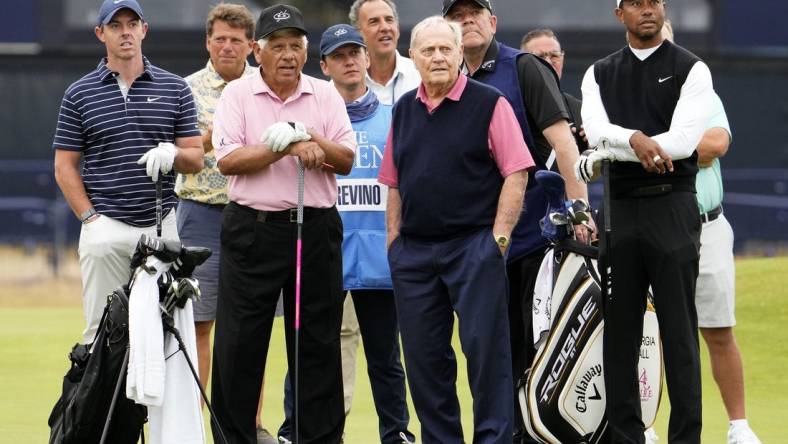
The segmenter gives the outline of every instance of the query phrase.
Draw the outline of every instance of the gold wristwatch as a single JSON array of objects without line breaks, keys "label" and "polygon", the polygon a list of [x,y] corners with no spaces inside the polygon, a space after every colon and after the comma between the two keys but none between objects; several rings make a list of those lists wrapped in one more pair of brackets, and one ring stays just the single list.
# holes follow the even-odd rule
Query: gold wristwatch
[{"label": "gold wristwatch", "polygon": [[504,235],[500,234],[502,235],[494,235],[494,238],[499,247],[505,248],[509,246],[510,240],[509,236]]}]

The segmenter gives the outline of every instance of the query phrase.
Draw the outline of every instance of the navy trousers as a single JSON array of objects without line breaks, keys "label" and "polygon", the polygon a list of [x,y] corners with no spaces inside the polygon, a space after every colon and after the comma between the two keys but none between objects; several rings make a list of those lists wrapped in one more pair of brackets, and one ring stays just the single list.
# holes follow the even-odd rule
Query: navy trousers
[{"label": "navy trousers", "polygon": [[414,405],[421,424],[421,439],[424,444],[451,444],[464,442],[460,419],[460,410],[456,390],[457,372],[455,354],[451,345],[455,312],[459,321],[459,333],[462,349],[467,359],[468,380],[473,398],[474,428],[473,443],[512,443],[513,403],[511,358],[507,310],[508,294],[505,260],[495,242],[490,227],[473,233],[442,241],[424,241],[403,235],[394,240],[388,252],[408,378]]}]

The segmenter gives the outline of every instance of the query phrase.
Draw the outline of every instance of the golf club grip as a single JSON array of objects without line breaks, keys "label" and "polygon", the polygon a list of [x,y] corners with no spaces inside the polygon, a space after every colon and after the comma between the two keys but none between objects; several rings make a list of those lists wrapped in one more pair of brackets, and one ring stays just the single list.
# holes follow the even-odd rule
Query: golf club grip
[{"label": "golf club grip", "polygon": [[161,237],[162,233],[162,208],[163,204],[162,179],[160,175],[156,182],[156,231],[157,237]]}]

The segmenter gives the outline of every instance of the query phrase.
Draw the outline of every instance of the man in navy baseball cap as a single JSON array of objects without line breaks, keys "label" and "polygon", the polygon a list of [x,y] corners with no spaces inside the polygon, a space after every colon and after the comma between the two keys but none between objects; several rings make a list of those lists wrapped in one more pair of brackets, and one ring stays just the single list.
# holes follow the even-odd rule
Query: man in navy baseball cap
[{"label": "man in navy baseball cap", "polygon": [[330,27],[322,34],[320,42],[320,53],[321,59],[330,54],[340,47],[351,44],[360,46],[366,48],[363,38],[355,27],[347,24],[338,24]]},{"label": "man in navy baseball cap", "polygon": [[140,20],[145,21],[140,4],[135,0],[105,0],[99,9],[98,22],[97,26],[102,26],[108,24],[117,12],[123,9],[128,9],[134,12],[138,16]]}]

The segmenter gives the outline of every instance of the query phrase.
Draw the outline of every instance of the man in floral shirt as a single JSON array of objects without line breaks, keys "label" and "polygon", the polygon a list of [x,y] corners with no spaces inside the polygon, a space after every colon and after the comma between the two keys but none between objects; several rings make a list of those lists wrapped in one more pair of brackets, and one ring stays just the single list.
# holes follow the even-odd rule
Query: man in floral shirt
[{"label": "man in floral shirt", "polygon": [[203,385],[207,385],[211,360],[210,333],[214,323],[218,294],[218,287],[221,220],[222,210],[228,201],[227,180],[218,170],[212,143],[212,124],[216,105],[225,86],[231,81],[257,71],[248,65],[247,59],[252,49],[255,23],[252,14],[245,6],[222,3],[211,10],[206,21],[206,45],[210,58],[205,67],[186,78],[195,99],[204,152],[204,170],[195,174],[179,174],[175,190],[181,200],[176,213],[178,230],[185,245],[210,247],[213,253],[209,260],[195,271],[194,276],[199,280],[202,298],[194,303],[194,311],[200,379]]}]

